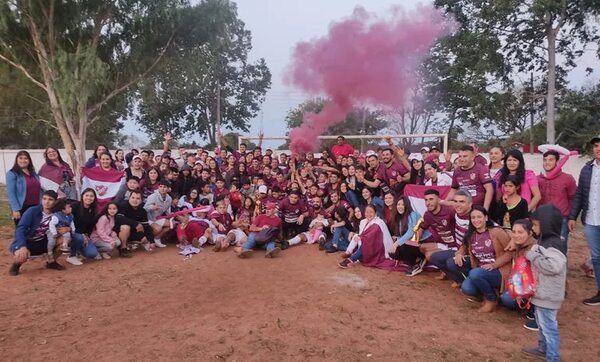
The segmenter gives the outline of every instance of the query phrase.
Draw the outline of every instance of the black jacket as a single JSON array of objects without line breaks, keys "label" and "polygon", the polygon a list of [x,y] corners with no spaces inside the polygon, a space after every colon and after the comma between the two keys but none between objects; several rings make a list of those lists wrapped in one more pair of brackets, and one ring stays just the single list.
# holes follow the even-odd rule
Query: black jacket
[{"label": "black jacket", "polygon": [[593,166],[594,160],[587,163],[582,169],[580,174],[576,193],[572,203],[571,211],[569,215],[569,220],[576,220],[580,213],[582,214],[581,217],[582,223],[586,224],[585,223],[586,216],[589,205],[589,197]]}]

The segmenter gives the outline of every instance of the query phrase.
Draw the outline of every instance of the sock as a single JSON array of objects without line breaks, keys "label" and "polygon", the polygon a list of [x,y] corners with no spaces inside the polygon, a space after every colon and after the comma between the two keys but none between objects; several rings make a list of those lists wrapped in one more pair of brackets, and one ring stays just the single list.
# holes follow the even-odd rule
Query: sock
[{"label": "sock", "polygon": [[203,236],[199,238],[198,241],[200,246],[201,246],[207,243],[207,238],[204,236]]},{"label": "sock", "polygon": [[290,246],[298,244],[302,241],[301,240],[300,236],[297,236],[293,237],[294,238],[288,240],[288,242]]}]

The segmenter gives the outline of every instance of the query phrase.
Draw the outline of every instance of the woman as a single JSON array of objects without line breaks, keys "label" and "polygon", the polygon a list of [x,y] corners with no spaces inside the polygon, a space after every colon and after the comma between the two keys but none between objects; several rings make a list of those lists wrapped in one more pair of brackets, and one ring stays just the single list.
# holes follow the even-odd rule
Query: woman
[{"label": "woman", "polygon": [[74,178],[74,174],[70,166],[62,158],[59,152],[56,148],[50,146],[45,150],[44,155],[45,162],[39,170],[40,183],[43,191],[52,190],[57,192],[59,198],[64,198],[73,200],[76,199],[76,191]]},{"label": "woman", "polygon": [[126,166],[125,157],[124,151],[121,149],[117,149],[115,153],[115,165],[116,169],[120,171],[124,171]]},{"label": "woman", "polygon": [[115,170],[114,163],[111,155],[107,151],[99,156],[97,168],[102,170],[105,171],[111,171]]},{"label": "woman", "polygon": [[506,230],[511,230],[513,225],[516,220],[528,218],[529,216],[528,206],[526,200],[519,196],[521,185],[515,175],[509,175],[503,185],[504,193],[501,200],[498,204],[497,209],[497,214],[494,220]]},{"label": "woman", "polygon": [[90,188],[86,188],[81,195],[81,201],[74,202],[72,205],[75,228],[75,233],[83,235],[83,240],[71,243],[70,257],[74,257],[80,254],[86,258],[97,258],[98,252],[94,244],[90,239],[90,237],[96,225],[97,219],[97,199],[96,192]]},{"label": "woman", "polygon": [[525,169],[525,164],[523,154],[518,150],[510,150],[507,154],[504,160],[504,167],[496,174],[497,184],[496,196],[498,201],[499,201],[503,192],[503,185],[509,175],[514,175],[521,184],[521,196],[528,202],[528,210],[531,211],[535,210],[541,198],[541,194],[539,189],[537,177],[533,171]]},{"label": "woman", "polygon": [[[512,228],[511,243],[515,248],[512,257],[513,262],[518,256],[524,256],[529,249],[537,242],[533,236],[532,223],[529,219],[520,219],[515,221]],[[518,306],[516,301],[512,299],[507,291],[504,291],[500,297],[501,302],[507,309],[516,310]]]},{"label": "woman", "polygon": [[350,215],[345,207],[341,206],[335,208],[332,214],[331,212],[333,221],[330,227],[332,238],[329,242],[320,241],[319,244],[320,249],[323,248],[329,253],[337,252],[339,250],[348,250],[349,246],[350,234],[356,231],[353,227],[350,219]]},{"label": "woman", "polygon": [[409,184],[420,185],[424,185],[425,181],[425,175],[423,165],[423,161],[419,159],[415,158],[414,157],[411,161],[411,168],[410,175]]},{"label": "woman", "polygon": [[148,171],[146,176],[140,183],[140,188],[142,191],[143,199],[146,200],[148,196],[149,196],[157,190],[159,185],[159,181],[161,180],[159,170],[154,167]]},{"label": "woman", "polygon": [[208,169],[211,177],[222,177],[222,174],[215,159],[211,157],[208,159],[207,165],[208,163]]},{"label": "woman", "polygon": [[134,155],[132,159],[130,164],[128,168],[125,169],[126,179],[130,179],[132,175],[137,177],[141,180],[145,178],[145,171],[143,167],[143,162],[141,156],[137,155]]},{"label": "woman", "polygon": [[440,171],[438,164],[432,161],[427,161],[423,166],[426,178],[425,186],[452,186],[452,178],[447,173]]},{"label": "woman", "polygon": [[[494,312],[498,302],[497,290],[503,292],[506,279],[510,271],[512,255],[505,250],[509,243],[510,239],[509,235],[499,227],[494,226],[493,222],[489,219],[487,210],[479,205],[474,205],[470,213],[470,225],[464,239],[463,250],[468,251],[472,268],[461,286],[462,293],[468,296],[478,298],[483,295],[483,301],[478,311],[484,313]],[[460,260],[457,265],[462,266]]]},{"label": "woman", "polygon": [[6,192],[12,213],[12,217],[16,226],[24,213],[28,209],[39,204],[42,194],[40,181],[32,162],[30,154],[26,151],[22,150],[17,153],[13,167],[6,173]]},{"label": "woman", "polygon": [[383,215],[383,219],[393,236],[396,228],[393,224],[396,219],[397,210],[396,206],[397,202],[394,195],[390,191],[384,195],[383,203],[384,201]]},{"label": "woman", "polygon": [[361,204],[361,205],[366,206],[371,204],[375,206],[377,213],[380,217],[383,217],[383,207],[384,209],[383,201],[378,197],[373,197],[373,194],[370,188],[364,187],[361,192],[362,197]]},{"label": "woman", "polygon": [[490,175],[493,179],[497,173],[502,169],[503,165],[503,161],[506,155],[506,152],[504,148],[500,146],[495,146],[490,149],[489,156],[490,159],[489,168]]},{"label": "woman", "polygon": [[93,154],[86,162],[84,167],[87,168],[92,168],[98,166],[99,166],[99,160],[101,155],[108,152],[108,148],[103,144],[98,144],[94,150]]},{"label": "woman", "polygon": [[361,221],[358,234],[353,237],[354,241],[359,245],[357,251],[349,258],[338,264],[341,268],[348,268],[353,262],[358,261],[364,266],[396,271],[405,271],[406,267],[399,267],[396,262],[391,259],[387,252],[393,244],[393,240],[384,221],[377,216],[376,207],[370,204],[365,207],[365,219]]},{"label": "woman", "polygon": [[198,207],[200,199],[199,198],[199,193],[198,189],[194,187],[190,189],[189,193],[182,196],[180,198],[177,205],[180,209],[190,209]]},{"label": "woman", "polygon": [[418,242],[412,241],[414,236],[414,230],[421,216],[418,212],[413,209],[408,196],[402,196],[396,203],[396,213],[390,230],[394,242],[388,251],[388,255],[393,259],[402,262],[406,270],[412,270],[411,266],[416,264],[418,259],[423,259],[424,255],[420,251],[419,244],[431,238],[431,234],[427,229],[420,233]]}]

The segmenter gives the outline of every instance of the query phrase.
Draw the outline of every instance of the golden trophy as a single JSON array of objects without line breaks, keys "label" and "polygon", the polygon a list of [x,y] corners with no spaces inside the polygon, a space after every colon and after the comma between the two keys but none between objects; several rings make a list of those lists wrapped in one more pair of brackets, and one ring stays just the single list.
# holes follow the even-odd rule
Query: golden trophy
[{"label": "golden trophy", "polygon": [[417,222],[413,229],[413,235],[410,241],[413,244],[419,244],[420,237],[422,233],[421,225],[422,225],[424,221],[425,220],[421,217]]}]

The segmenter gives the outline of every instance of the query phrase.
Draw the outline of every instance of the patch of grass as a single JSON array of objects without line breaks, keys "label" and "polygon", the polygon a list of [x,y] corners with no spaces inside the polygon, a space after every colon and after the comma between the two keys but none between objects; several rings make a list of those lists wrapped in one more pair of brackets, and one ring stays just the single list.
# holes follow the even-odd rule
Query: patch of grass
[{"label": "patch of grass", "polygon": [[5,226],[5,227],[14,226],[13,221],[11,217],[10,207],[9,206],[8,201],[2,200],[2,196],[0,194],[0,227]]}]

